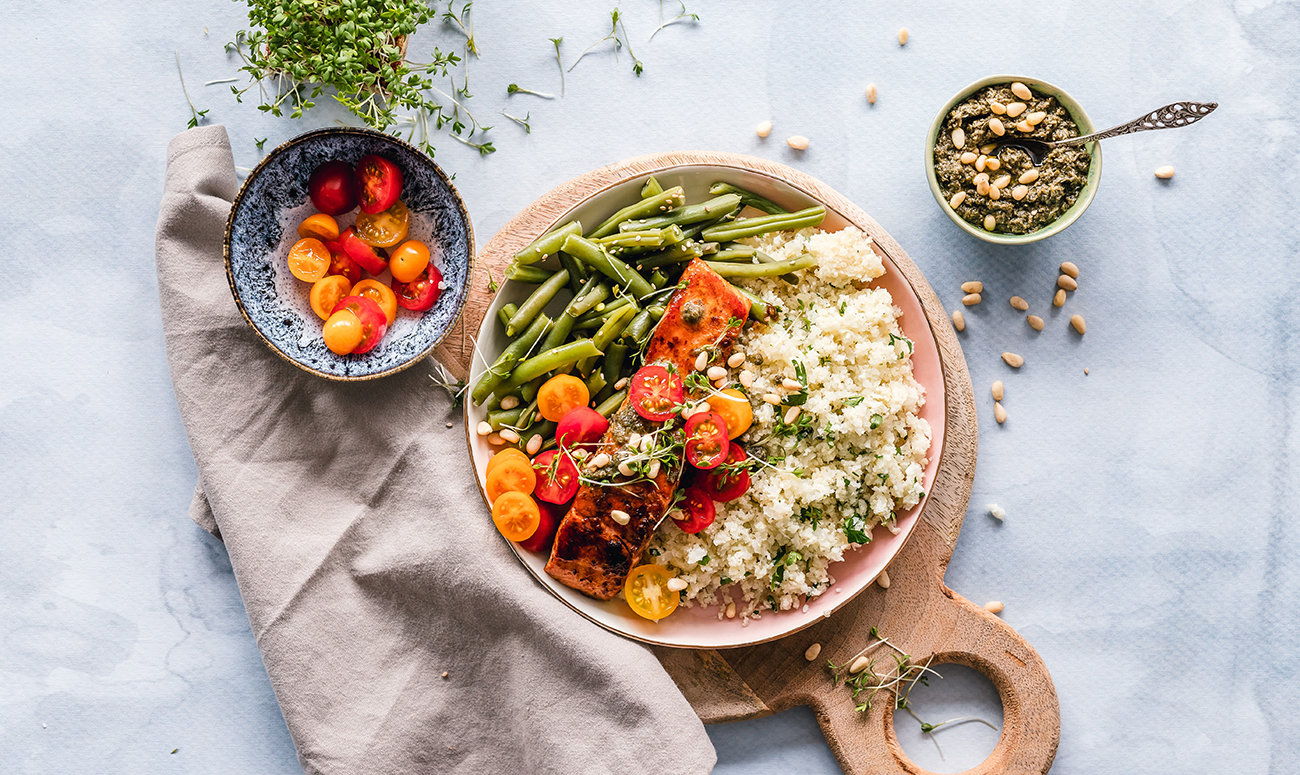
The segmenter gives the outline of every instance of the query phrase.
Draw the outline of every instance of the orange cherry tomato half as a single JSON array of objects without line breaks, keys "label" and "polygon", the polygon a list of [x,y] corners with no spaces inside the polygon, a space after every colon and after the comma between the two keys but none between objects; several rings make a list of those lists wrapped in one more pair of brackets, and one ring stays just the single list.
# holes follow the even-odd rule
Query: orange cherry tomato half
[{"label": "orange cherry tomato half", "polygon": [[334,218],[324,213],[316,213],[303,221],[298,227],[297,232],[301,238],[313,237],[327,243],[338,239],[340,231],[338,225]]},{"label": "orange cherry tomato half", "polygon": [[632,378],[629,388],[629,399],[635,411],[643,418],[654,421],[666,421],[678,411],[685,395],[682,380],[677,374],[668,371],[666,367],[657,364],[643,366]]},{"label": "orange cherry tomato half", "polygon": [[495,503],[500,496],[507,492],[518,492],[530,496],[536,486],[536,476],[531,464],[526,457],[521,460],[512,457],[501,462],[487,477],[486,482],[487,494],[490,502]]},{"label": "orange cherry tomato half", "polygon": [[374,155],[365,155],[359,161],[356,169],[357,199],[362,213],[376,214],[388,209],[399,199],[403,186],[403,175],[401,169],[387,159]]},{"label": "orange cherry tomato half", "polygon": [[655,621],[665,618],[677,609],[680,598],[680,594],[667,589],[667,582],[674,577],[672,573],[662,566],[651,564],[646,564],[633,569],[629,574],[623,586],[627,602],[634,612],[644,618]]},{"label": "orange cherry tomato half", "polygon": [[557,531],[559,523],[567,512],[567,506],[559,505],[538,501],[534,498],[540,512],[540,524],[531,537],[518,542],[521,548],[537,552],[548,552]]},{"label": "orange cherry tomato half", "polygon": [[409,283],[416,279],[428,267],[430,260],[430,252],[424,243],[414,240],[407,240],[390,253],[389,266],[393,279],[405,283]]},{"label": "orange cherry tomato half", "polygon": [[397,297],[389,287],[373,279],[365,279],[352,286],[351,295],[368,298],[377,303],[386,316],[387,324],[391,325],[395,320],[397,309]]},{"label": "orange cherry tomato half", "polygon": [[512,457],[528,463],[528,458],[526,454],[517,448],[509,447],[501,450],[491,457],[486,465],[485,476],[492,473],[494,469]]},{"label": "orange cherry tomato half", "polygon": [[435,304],[441,293],[442,277],[441,273],[436,266],[429,264],[412,282],[403,282],[395,277],[392,282],[392,288],[398,299],[399,306],[412,311],[424,311],[429,309]]},{"label": "orange cherry tomato half", "polygon": [[339,242],[343,249],[351,259],[372,275],[380,275],[387,267],[387,263],[384,257],[379,254],[374,247],[361,240],[355,233],[353,227],[349,227],[340,235]]},{"label": "orange cherry tomato half", "polygon": [[389,208],[381,212],[373,214],[362,212],[356,217],[355,232],[359,238],[368,244],[377,247],[391,248],[404,240],[409,231],[410,215],[407,206],[399,199]]},{"label": "orange cherry tomato half", "polygon": [[540,510],[538,504],[528,495],[522,492],[510,491],[502,494],[493,504],[492,517],[497,528],[506,539],[513,541],[524,541],[535,534],[540,524]]},{"label": "orange cherry tomato half", "polygon": [[351,311],[358,319],[363,329],[363,338],[351,352],[357,354],[363,354],[373,349],[387,332],[387,319],[382,310],[373,300],[355,295],[349,295],[340,300],[333,310],[333,314],[343,310]]},{"label": "orange cherry tomato half", "polygon": [[721,416],[726,422],[729,438],[734,439],[742,435],[751,427],[753,420],[753,411],[748,398],[739,390],[732,388],[720,390],[721,395],[715,394],[710,396],[707,401],[712,410]]},{"label": "orange cherry tomato half", "polygon": [[589,390],[582,380],[572,375],[563,374],[553,377],[541,386],[537,395],[538,411],[547,421],[558,422],[569,412],[575,408],[587,406],[590,400]]},{"label": "orange cherry tomato half", "polygon": [[295,243],[290,249],[287,260],[290,272],[298,279],[308,282],[314,282],[325,276],[331,263],[332,257],[322,241],[314,238],[304,238]]},{"label": "orange cherry tomato half", "polygon": [[338,302],[349,294],[352,284],[347,277],[339,275],[327,275],[314,283],[311,289],[309,298],[312,309],[322,320],[328,320]]},{"label": "orange cherry tomato half", "polygon": [[324,324],[322,331],[323,340],[330,350],[339,355],[345,355],[353,352],[365,337],[365,329],[357,315],[348,309],[342,309],[331,314]]},{"label": "orange cherry tomato half", "polygon": [[338,275],[346,277],[353,285],[361,279],[363,272],[359,264],[349,257],[338,241],[325,241],[325,246],[330,251],[332,258],[330,266],[326,275]]}]

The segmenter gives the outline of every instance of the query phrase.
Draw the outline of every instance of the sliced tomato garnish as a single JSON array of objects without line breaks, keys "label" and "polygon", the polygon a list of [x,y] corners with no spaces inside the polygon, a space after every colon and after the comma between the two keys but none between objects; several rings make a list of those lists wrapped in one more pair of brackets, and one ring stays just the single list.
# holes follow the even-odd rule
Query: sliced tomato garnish
[{"label": "sliced tomato garnish", "polygon": [[379,305],[373,300],[360,296],[346,296],[337,303],[332,311],[332,315],[342,310],[350,310],[359,320],[363,329],[363,336],[360,342],[351,352],[355,354],[363,354],[373,349],[383,337],[387,330],[387,317]]},{"label": "sliced tomato garnish", "polygon": [[632,378],[629,389],[629,398],[635,411],[643,418],[654,421],[666,421],[676,413],[684,399],[684,388],[681,378],[676,374],[671,372],[664,366],[655,364],[642,367]]},{"label": "sliced tomato garnish", "polygon": [[562,454],[555,449],[540,454],[531,462],[537,477],[534,494],[539,500],[554,504],[565,504],[575,496],[579,486],[579,471],[567,454]]},{"label": "sliced tomato garnish", "polygon": [[441,292],[442,276],[436,266],[431,264],[411,282],[405,283],[395,279],[391,283],[392,289],[396,295],[398,305],[406,309],[414,311],[425,311],[432,307],[437,300]]},{"label": "sliced tomato garnish", "polygon": [[356,235],[353,227],[349,227],[340,235],[339,242],[348,256],[368,272],[373,275],[380,275],[387,267],[387,260],[379,254],[375,248],[362,240]]},{"label": "sliced tomato garnish", "polygon": [[713,469],[698,480],[700,488],[715,501],[728,502],[737,499],[750,488],[750,477],[747,468],[743,466],[748,457],[741,445],[732,441],[725,463]]},{"label": "sliced tomato garnish", "polygon": [[701,488],[697,486],[690,486],[683,491],[683,498],[677,506],[683,516],[683,519],[675,519],[674,523],[684,532],[690,534],[698,533],[706,528],[714,522],[716,515],[716,509],[712,498]]},{"label": "sliced tomato garnish", "polygon": [[711,469],[719,465],[727,456],[730,445],[727,422],[719,413],[712,411],[694,413],[686,422],[684,431],[686,436],[685,451],[686,460],[693,466],[699,469]]},{"label": "sliced tomato garnish", "polygon": [[362,213],[375,214],[388,210],[398,199],[403,187],[403,175],[399,167],[387,159],[373,154],[361,157],[356,169],[357,199]]},{"label": "sliced tomato garnish", "polygon": [[597,442],[601,439],[608,429],[609,424],[607,419],[590,407],[583,406],[572,409],[560,419],[557,427],[556,436],[559,446],[563,449],[572,449]]}]

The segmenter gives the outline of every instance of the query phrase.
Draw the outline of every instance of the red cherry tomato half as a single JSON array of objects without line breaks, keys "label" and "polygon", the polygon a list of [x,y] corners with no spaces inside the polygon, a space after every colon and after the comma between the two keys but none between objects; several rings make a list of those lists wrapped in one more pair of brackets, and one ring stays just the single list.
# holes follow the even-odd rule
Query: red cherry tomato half
[{"label": "red cherry tomato half", "polygon": [[716,509],[712,498],[700,487],[692,486],[683,491],[684,498],[677,506],[685,515],[685,519],[675,520],[675,524],[684,532],[690,534],[698,533],[706,528],[714,522],[716,515]]},{"label": "red cherry tomato half", "polygon": [[565,414],[558,423],[556,435],[559,446],[563,449],[572,449],[597,442],[602,438],[608,429],[609,424],[607,419],[590,407],[577,407]]},{"label": "red cherry tomato half", "polygon": [[345,252],[351,259],[372,275],[380,275],[387,267],[387,261],[377,251],[374,247],[361,240],[355,233],[353,227],[348,227],[340,236],[339,241]]},{"label": "red cherry tomato half", "polygon": [[745,493],[750,488],[750,476],[747,469],[739,467],[748,457],[741,445],[733,442],[730,446],[725,465],[710,471],[699,479],[700,488],[715,500],[721,502],[733,501]]},{"label": "red cherry tomato half", "polygon": [[363,329],[363,339],[351,352],[355,354],[363,354],[374,348],[385,335],[387,328],[387,318],[381,307],[371,299],[359,296],[347,296],[340,300],[335,306],[331,314],[347,309],[354,313],[361,322]]},{"label": "red cherry tomato half", "polygon": [[347,278],[350,284],[354,285],[360,281],[363,273],[361,266],[354,261],[343,249],[341,244],[337,241],[325,241],[325,246],[330,251],[332,259],[327,275],[339,275]]},{"label": "red cherry tomato half", "polygon": [[441,292],[442,275],[436,266],[430,265],[414,279],[408,283],[404,283],[395,279],[391,282],[392,289],[396,295],[398,305],[412,311],[425,311],[432,307],[437,300]]},{"label": "red cherry tomato half", "polygon": [[536,486],[533,494],[537,499],[554,504],[565,504],[575,496],[579,486],[579,471],[567,454],[562,454],[555,449],[539,454],[532,462],[536,475]]},{"label": "red cherry tomato half", "polygon": [[316,209],[333,217],[350,211],[356,206],[357,200],[356,180],[352,167],[345,162],[336,160],[319,165],[311,174],[308,185],[310,198]]},{"label": "red cherry tomato half", "polygon": [[684,390],[681,378],[661,365],[648,365],[641,368],[633,377],[630,384],[629,397],[635,411],[643,418],[654,421],[666,421],[677,411],[684,398]]},{"label": "red cherry tomato half", "polygon": [[517,542],[519,546],[527,550],[537,552],[548,551],[556,533],[560,522],[568,510],[568,505],[560,505],[539,501],[535,499],[539,507],[540,517],[539,525],[533,535],[522,541]]},{"label": "red cherry tomato half", "polygon": [[723,417],[715,411],[694,413],[686,422],[684,431],[686,436],[685,455],[688,462],[697,469],[711,469],[719,465],[727,456],[730,445],[727,423]]},{"label": "red cherry tomato half", "polygon": [[403,186],[403,174],[395,164],[387,159],[373,155],[368,155],[361,158],[356,169],[356,178],[357,198],[362,212],[369,214],[377,214],[390,208],[400,196]]}]

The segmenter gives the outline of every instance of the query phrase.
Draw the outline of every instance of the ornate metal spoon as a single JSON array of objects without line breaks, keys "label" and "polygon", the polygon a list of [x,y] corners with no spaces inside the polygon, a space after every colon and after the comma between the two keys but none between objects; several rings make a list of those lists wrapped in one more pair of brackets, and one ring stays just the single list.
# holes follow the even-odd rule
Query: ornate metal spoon
[{"label": "ornate metal spoon", "polygon": [[1041,165],[1043,159],[1053,148],[1076,145],[1091,141],[1144,131],[1182,127],[1199,121],[1217,108],[1217,103],[1178,102],[1157,109],[1137,119],[1109,129],[1083,136],[1055,141],[1045,141],[1028,138],[1004,138],[999,141],[1000,146],[1020,148],[1026,152],[1035,166]]}]

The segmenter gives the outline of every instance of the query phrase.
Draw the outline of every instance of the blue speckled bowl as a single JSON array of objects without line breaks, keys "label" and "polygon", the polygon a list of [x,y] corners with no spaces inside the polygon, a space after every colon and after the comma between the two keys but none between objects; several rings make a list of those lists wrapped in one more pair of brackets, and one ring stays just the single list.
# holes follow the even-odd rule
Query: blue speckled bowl
[{"label": "blue speckled bowl", "polygon": [[[224,249],[228,281],[241,314],[274,352],[302,369],[334,381],[357,381],[382,377],[404,369],[430,353],[448,335],[467,298],[473,251],[473,232],[464,203],[444,172],[426,155],[405,142],[378,132],[356,128],[325,128],[301,134],[273,150],[246,179],[233,204],[227,224]],[[404,175],[403,199],[412,213],[410,238],[425,241],[446,285],[435,305],[423,314],[401,309],[379,346],[364,355],[337,356],[325,346],[321,336],[322,321],[311,311],[308,296],[311,284],[294,279],[287,267],[288,250],[297,240],[296,224],[315,211],[308,196],[308,180],[316,165],[337,159],[354,164],[366,154],[378,154],[398,164]],[[354,213],[338,217],[341,228],[354,223]],[[391,278],[386,271],[378,279],[387,285]]]}]

